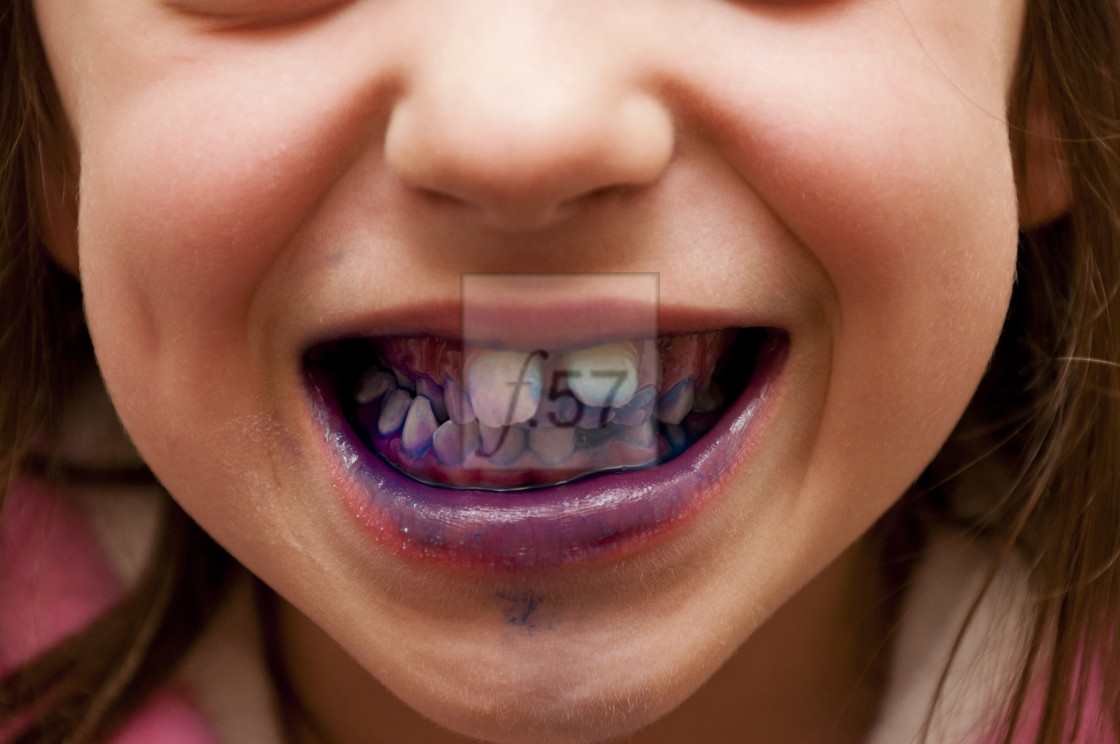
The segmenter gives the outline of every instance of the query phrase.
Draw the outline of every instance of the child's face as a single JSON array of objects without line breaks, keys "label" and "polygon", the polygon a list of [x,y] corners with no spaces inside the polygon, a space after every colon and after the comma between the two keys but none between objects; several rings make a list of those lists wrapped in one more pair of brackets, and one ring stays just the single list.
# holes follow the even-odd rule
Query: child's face
[{"label": "child's face", "polygon": [[[500,738],[506,726],[534,732],[537,740],[627,731],[686,698],[783,602],[854,542],[911,483],[945,440],[984,372],[1007,306],[1014,270],[1017,218],[1005,109],[1021,18],[1022,0],[876,0],[751,2],[655,0],[36,0],[46,44],[80,153],[79,258],[90,328],[109,389],[136,445],[178,501],[226,547],[333,635],[361,664],[417,709],[464,732]],[[400,481],[365,455],[348,471],[354,440],[339,432],[305,373],[308,349],[341,336],[455,334],[462,272],[659,272],[662,333],[760,326],[779,350],[775,362],[727,415],[705,440],[657,471],[588,480],[561,498],[553,488],[501,496],[441,491]],[[552,346],[583,345],[577,323],[560,321]],[[661,516],[675,498],[686,505],[677,521]],[[579,308],[556,306],[556,316],[579,317]]]}]

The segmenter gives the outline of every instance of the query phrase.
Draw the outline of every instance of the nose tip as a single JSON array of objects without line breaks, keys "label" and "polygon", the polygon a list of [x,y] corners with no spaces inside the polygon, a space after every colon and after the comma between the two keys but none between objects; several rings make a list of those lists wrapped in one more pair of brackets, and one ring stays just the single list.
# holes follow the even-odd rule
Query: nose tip
[{"label": "nose tip", "polygon": [[668,164],[674,148],[673,124],[668,110],[651,93],[624,86],[583,65],[587,73],[567,69],[568,75],[545,76],[541,69],[531,79],[509,84],[490,76],[473,76],[465,71],[415,83],[397,103],[390,115],[385,143],[387,166],[406,187],[452,202],[481,215],[490,226],[506,229],[536,229],[561,219],[579,204],[609,194],[655,183]]}]

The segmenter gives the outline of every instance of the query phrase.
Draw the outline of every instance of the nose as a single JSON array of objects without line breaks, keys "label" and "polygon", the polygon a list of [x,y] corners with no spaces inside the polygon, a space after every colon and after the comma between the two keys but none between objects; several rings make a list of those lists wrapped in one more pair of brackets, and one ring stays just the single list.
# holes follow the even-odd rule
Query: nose
[{"label": "nose", "polygon": [[509,12],[490,14],[481,9],[496,3],[449,3],[461,16],[438,25],[448,32],[430,34],[416,53],[404,90],[391,111],[385,142],[387,165],[403,185],[436,201],[467,209],[495,228],[517,230],[538,229],[563,219],[578,206],[613,193],[622,193],[656,182],[669,163],[674,147],[673,123],[669,112],[654,92],[641,85],[633,58],[603,35],[596,35],[533,10],[540,3],[499,3]]}]

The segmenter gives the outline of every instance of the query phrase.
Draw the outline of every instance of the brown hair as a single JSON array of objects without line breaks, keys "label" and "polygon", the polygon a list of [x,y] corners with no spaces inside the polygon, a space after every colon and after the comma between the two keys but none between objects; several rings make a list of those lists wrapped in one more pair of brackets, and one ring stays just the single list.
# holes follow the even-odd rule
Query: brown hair
[{"label": "brown hair", "polygon": [[[1115,0],[1029,0],[1018,75],[1009,113],[1012,143],[1021,182],[1029,92],[1045,90],[1059,150],[1072,176],[1073,206],[1063,219],[1022,233],[1017,283],[1007,322],[990,369],[964,419],[915,489],[897,504],[879,526],[888,531],[914,522],[907,516],[933,507],[938,515],[995,547],[998,565],[1013,553],[1026,557],[1031,573],[1033,621],[1016,690],[1009,696],[1004,738],[1010,743],[1024,717],[1024,707],[1041,679],[1043,710],[1036,741],[1051,744],[1077,739],[1084,699],[1094,689],[1089,674],[1101,674],[1103,707],[1116,721],[1120,696],[1120,649],[1116,637],[1120,598],[1120,325],[1113,326],[1111,311],[1120,283],[1120,4]],[[31,441],[49,435],[76,359],[90,359],[80,321],[80,294],[72,279],[50,262],[37,216],[46,172],[72,184],[75,165],[66,159],[66,134],[28,0],[10,0],[0,12],[0,48],[5,49],[0,83],[0,326],[0,499],[14,469],[26,466]],[[56,742],[100,738],[126,719],[184,655],[220,601],[233,561],[169,501],[164,528],[168,535],[133,592],[90,627],[0,680],[0,722],[34,710],[33,720],[16,741]],[[1011,473],[1006,487],[979,510],[964,508],[952,498],[954,487],[984,462],[1000,461]],[[41,469],[59,474],[65,469],[47,464]]]},{"label": "brown hair", "polygon": [[[1027,192],[1024,177],[1028,138],[1048,135],[1025,130],[1032,96],[1044,91],[1054,145],[1070,175],[1071,203],[1068,213],[1057,221],[1021,232],[1016,285],[1006,323],[989,370],[963,419],[912,495],[895,509],[912,508],[915,495],[936,507],[939,515],[993,545],[998,553],[988,583],[1013,552],[1026,558],[1030,573],[1032,623],[1002,734],[1008,744],[1025,724],[1027,699],[1042,702],[1036,740],[1048,744],[1075,741],[1087,730],[1120,729],[1120,646],[1116,637],[1120,611],[1120,329],[1110,317],[1120,285],[1120,3],[1112,1],[1029,0],[1019,68],[1009,111],[1010,131],[1021,201]],[[979,509],[954,501],[954,485],[994,461],[1006,476],[1007,484]],[[1099,708],[1110,721],[1082,721],[1082,712]]]},{"label": "brown hair", "polygon": [[[54,479],[134,483],[136,473],[101,473],[73,468],[32,451],[31,442],[50,442],[67,391],[93,360],[81,313],[81,297],[77,282],[53,263],[45,248],[41,210],[43,187],[50,177],[61,183],[72,170],[57,96],[52,87],[30,3],[17,0],[0,8],[0,48],[4,57],[0,73],[0,357],[0,506],[17,468]],[[12,744],[99,740],[118,726],[168,677],[218,606],[234,565],[228,555],[167,498],[161,536],[147,566],[132,592],[83,631],[53,647],[29,664],[0,678],[0,723],[21,720],[21,713],[35,712],[10,740]]]}]

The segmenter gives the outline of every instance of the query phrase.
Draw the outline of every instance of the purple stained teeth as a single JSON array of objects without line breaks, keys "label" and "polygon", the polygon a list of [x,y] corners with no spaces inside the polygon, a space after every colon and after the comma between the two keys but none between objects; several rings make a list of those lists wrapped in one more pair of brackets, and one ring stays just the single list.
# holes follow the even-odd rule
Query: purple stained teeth
[{"label": "purple stained teeth", "polygon": [[412,401],[411,395],[405,390],[398,388],[389,393],[382,401],[377,426],[378,433],[384,437],[400,429],[404,422]]},{"label": "purple stained teeth", "polygon": [[[364,444],[392,464],[419,479],[455,487],[523,488],[560,482],[605,470],[648,466],[680,453],[710,430],[749,379],[753,356],[765,334],[758,334],[738,352],[746,360],[713,378],[679,377],[663,396],[658,395],[660,370],[666,369],[664,358],[635,353],[641,342],[609,343],[578,350],[542,351],[476,350],[467,355],[462,386],[456,381],[459,362],[427,365],[417,356],[402,358],[399,367],[389,363],[375,340],[356,339],[337,344],[337,361],[322,363],[339,395],[345,415]],[[486,470],[503,471],[505,475],[485,475]],[[689,347],[669,344],[665,348]]]},{"label": "purple stained teeth", "polygon": [[448,417],[443,389],[432,380],[425,376],[419,376],[416,381],[416,391],[418,396],[422,396],[428,399],[435,416],[440,421],[445,421]]},{"label": "purple stained teeth", "polygon": [[689,444],[689,438],[687,432],[680,425],[669,425],[665,427],[665,435],[670,446],[675,451],[682,449]]},{"label": "purple stained teeth", "polygon": [[583,429],[594,429],[605,426],[614,420],[616,413],[616,409],[609,407],[594,407],[585,405],[581,414],[576,422],[577,427]]},{"label": "purple stained teeth", "polygon": [[545,429],[536,429],[529,432],[529,446],[542,462],[546,465],[561,465],[571,457],[575,448],[575,429],[570,427],[553,427]]},{"label": "purple stained teeth", "polygon": [[504,466],[513,463],[521,454],[525,446],[525,431],[512,427],[490,427],[483,424],[479,425],[481,441],[478,450],[479,454],[488,459],[495,465]]},{"label": "purple stained teeth", "polygon": [[465,424],[476,419],[471,403],[465,391],[450,377],[444,377],[444,400],[448,417],[457,424]]},{"label": "purple stained teeth", "polygon": [[633,426],[620,426],[618,430],[622,438],[631,443],[644,447],[651,447],[656,441],[657,431],[653,422],[648,419],[641,424]]},{"label": "purple stained teeth", "polygon": [[651,386],[645,386],[638,391],[625,406],[617,410],[614,419],[618,424],[625,426],[638,426],[652,417],[656,401],[656,390]]},{"label": "purple stained teeth", "polygon": [[581,409],[586,407],[569,392],[557,386],[553,391],[552,395],[542,400],[535,414],[526,424],[531,428],[571,427],[577,425],[581,416]]},{"label": "purple stained teeth", "polygon": [[464,458],[466,454],[463,444],[462,427],[453,421],[449,420],[439,425],[432,438],[432,450],[438,460],[445,465],[458,465]]},{"label": "purple stained teeth", "polygon": [[418,456],[427,450],[438,427],[438,423],[432,409],[431,403],[428,398],[418,395],[411,403],[404,421],[401,434],[401,441],[405,451],[414,456]]},{"label": "purple stained teeth", "polygon": [[659,402],[657,406],[657,418],[666,424],[675,425],[680,423],[688,413],[692,406],[693,398],[694,382],[690,379],[686,379],[677,383]]}]

